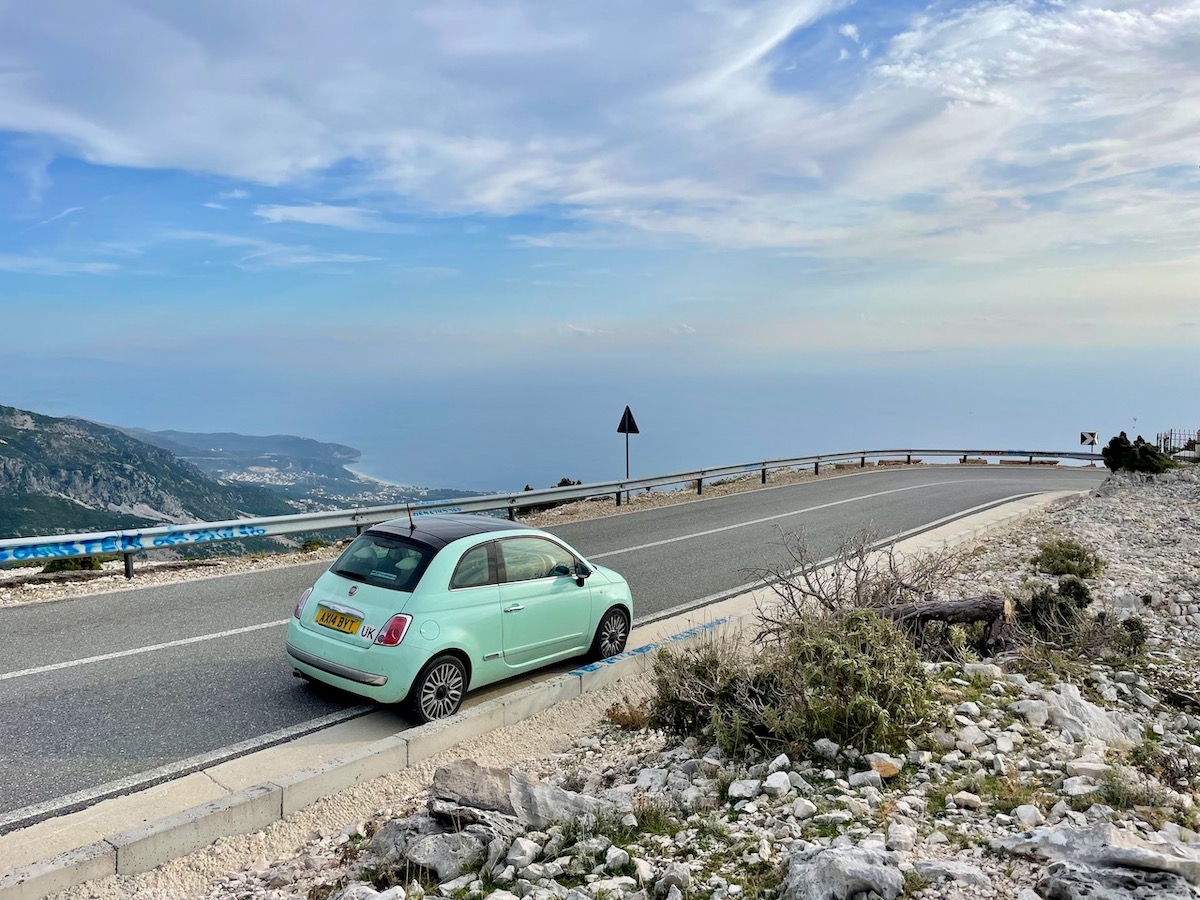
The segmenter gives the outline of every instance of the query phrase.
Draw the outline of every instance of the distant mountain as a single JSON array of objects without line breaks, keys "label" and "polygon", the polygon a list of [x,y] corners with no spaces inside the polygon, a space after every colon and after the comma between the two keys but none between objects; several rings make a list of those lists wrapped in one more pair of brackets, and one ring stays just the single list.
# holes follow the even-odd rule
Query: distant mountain
[{"label": "distant mountain", "polygon": [[141,526],[287,514],[297,511],[297,507],[261,485],[218,480],[164,449],[143,442],[118,429],[76,418],[56,418],[0,405],[0,537],[127,528]]},{"label": "distant mountain", "polygon": [[353,447],[289,435],[251,436],[234,433],[197,433],[174,431],[151,431],[139,428],[120,428],[124,432],[145,442],[167,450],[209,472],[217,475],[246,470],[258,466],[317,472],[325,470],[340,474],[342,467],[360,460],[361,453]]},{"label": "distant mountain", "polygon": [[212,476],[222,480],[262,486],[289,500],[304,510],[332,509],[358,505],[381,505],[475,495],[474,491],[386,484],[354,473],[345,467],[359,460],[360,452],[352,447],[289,435],[251,436],[234,433],[199,433],[122,428],[126,434],[168,451]]}]

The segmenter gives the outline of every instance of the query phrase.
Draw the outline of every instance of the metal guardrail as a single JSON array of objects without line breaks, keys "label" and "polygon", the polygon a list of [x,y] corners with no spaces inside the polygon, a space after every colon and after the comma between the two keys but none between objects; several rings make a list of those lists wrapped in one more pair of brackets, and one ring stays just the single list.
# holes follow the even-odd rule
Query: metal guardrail
[{"label": "metal guardrail", "polygon": [[759,471],[764,485],[771,470],[812,466],[818,474],[821,464],[858,460],[863,468],[867,459],[902,458],[911,463],[914,457],[941,456],[1026,458],[1031,465],[1035,459],[1075,459],[1096,461],[1100,458],[1094,453],[1074,451],[896,449],[888,450],[863,450],[775,459],[641,478],[474,497],[226,521],[163,526],[132,530],[18,538],[0,540],[0,562],[123,554],[127,579],[133,576],[133,554],[142,551],[248,538],[353,527],[358,529],[412,513],[413,517],[438,513],[468,513],[506,510],[511,519],[517,510],[549,503],[613,494],[619,507],[622,494],[637,490],[695,482],[699,494],[706,479],[724,478]]}]

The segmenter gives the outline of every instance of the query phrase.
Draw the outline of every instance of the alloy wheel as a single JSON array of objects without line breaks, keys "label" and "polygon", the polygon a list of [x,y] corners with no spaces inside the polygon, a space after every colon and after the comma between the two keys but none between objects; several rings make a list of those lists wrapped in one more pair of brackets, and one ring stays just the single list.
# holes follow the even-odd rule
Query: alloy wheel
[{"label": "alloy wheel", "polygon": [[624,650],[629,634],[629,626],[628,621],[624,613],[618,610],[613,610],[605,618],[600,628],[599,654],[602,659],[618,655]]},{"label": "alloy wheel", "polygon": [[447,659],[434,666],[427,675],[421,686],[419,704],[424,717],[430,720],[447,717],[457,711],[462,699],[464,690],[464,676],[460,665],[453,661]]}]

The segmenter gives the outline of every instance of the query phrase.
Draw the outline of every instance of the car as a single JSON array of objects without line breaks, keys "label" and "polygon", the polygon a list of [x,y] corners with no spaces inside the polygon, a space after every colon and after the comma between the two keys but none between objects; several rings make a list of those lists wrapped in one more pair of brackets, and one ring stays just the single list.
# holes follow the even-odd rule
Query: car
[{"label": "car", "polygon": [[554,534],[495,517],[465,514],[405,517],[370,527],[352,541],[323,575],[299,597],[288,625],[286,650],[295,674],[386,704],[402,703],[408,715],[422,723],[457,713],[468,690],[581,655],[600,660],[623,652],[629,636],[634,608],[627,581],[614,570],[588,562],[584,556]]}]

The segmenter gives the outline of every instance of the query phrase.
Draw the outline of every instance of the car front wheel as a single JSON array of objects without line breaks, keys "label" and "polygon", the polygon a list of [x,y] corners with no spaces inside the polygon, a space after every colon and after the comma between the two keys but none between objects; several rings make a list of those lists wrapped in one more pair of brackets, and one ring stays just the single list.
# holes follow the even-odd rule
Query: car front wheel
[{"label": "car front wheel", "polygon": [[590,660],[600,660],[615,656],[624,651],[630,632],[630,621],[628,613],[618,607],[613,607],[602,616],[588,655]]},{"label": "car front wheel", "polygon": [[420,723],[450,716],[457,712],[461,706],[467,687],[467,674],[465,664],[458,658],[449,654],[436,657],[425,665],[414,681],[407,700],[408,713]]}]

